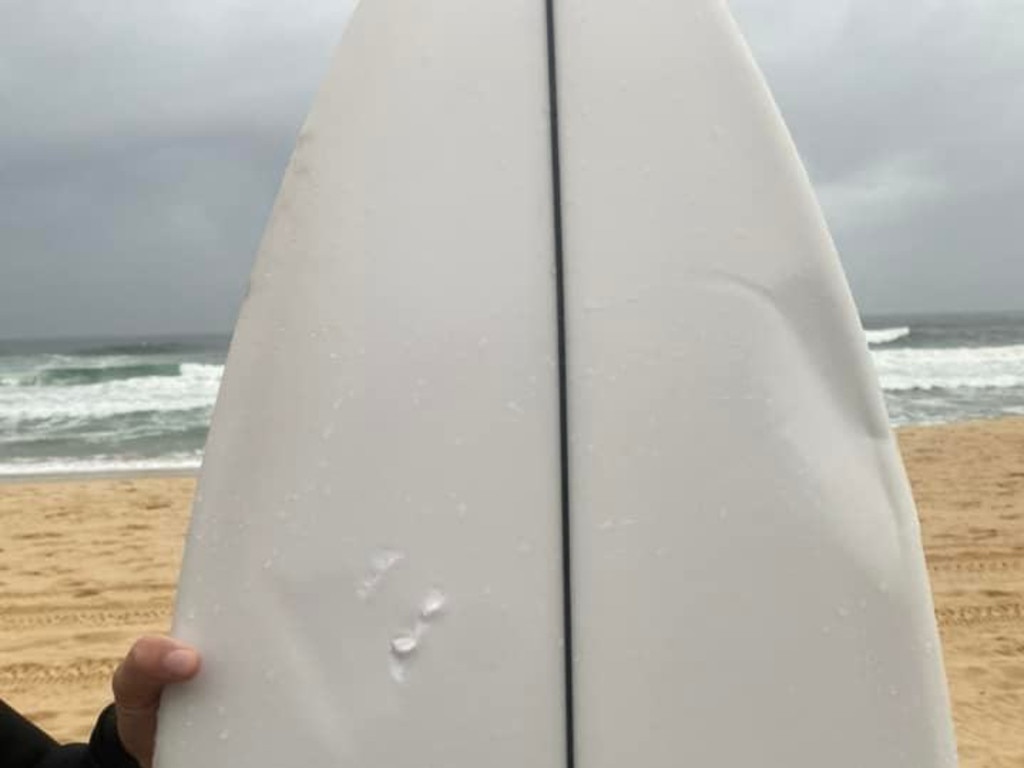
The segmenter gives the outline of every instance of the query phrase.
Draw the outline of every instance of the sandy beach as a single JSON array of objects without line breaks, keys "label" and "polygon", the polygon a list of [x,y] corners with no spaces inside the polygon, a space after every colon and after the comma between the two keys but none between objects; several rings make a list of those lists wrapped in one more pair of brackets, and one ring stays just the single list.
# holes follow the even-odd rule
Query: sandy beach
[{"label": "sandy beach", "polygon": [[[194,482],[189,476],[132,478],[70,479],[0,483],[0,695],[62,740],[86,739],[96,713],[109,700],[109,677],[119,658],[139,633],[167,631]],[[1024,765],[1024,502],[1024,419],[902,430],[899,436],[919,507],[953,700],[962,764],[966,768],[1019,768]]]}]

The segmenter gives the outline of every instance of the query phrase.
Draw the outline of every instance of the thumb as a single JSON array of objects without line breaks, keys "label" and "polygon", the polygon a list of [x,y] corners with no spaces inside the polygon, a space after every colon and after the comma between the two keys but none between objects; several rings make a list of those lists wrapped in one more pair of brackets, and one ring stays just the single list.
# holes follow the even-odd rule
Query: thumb
[{"label": "thumb", "polygon": [[193,648],[166,637],[148,636],[138,640],[115,671],[112,684],[115,702],[118,735],[125,749],[145,768],[151,764],[156,724],[156,715],[162,691],[166,685],[187,680],[195,676],[199,668],[199,656]]}]

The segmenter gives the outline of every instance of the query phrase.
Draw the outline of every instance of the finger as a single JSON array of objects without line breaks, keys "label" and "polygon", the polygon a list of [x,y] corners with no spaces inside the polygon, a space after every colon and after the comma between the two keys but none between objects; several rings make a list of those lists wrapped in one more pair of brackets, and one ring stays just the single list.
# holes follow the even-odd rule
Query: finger
[{"label": "finger", "polygon": [[190,679],[199,671],[199,656],[193,648],[170,638],[155,636],[147,636],[138,640],[116,670],[113,679],[113,694],[118,707],[126,710],[151,709],[157,706],[162,689],[165,685]]}]

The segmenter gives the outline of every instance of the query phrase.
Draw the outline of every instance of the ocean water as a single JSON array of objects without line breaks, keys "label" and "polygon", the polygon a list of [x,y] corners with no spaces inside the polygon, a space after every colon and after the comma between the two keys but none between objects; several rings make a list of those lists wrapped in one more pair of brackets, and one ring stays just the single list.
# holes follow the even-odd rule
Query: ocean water
[{"label": "ocean water", "polygon": [[163,469],[190,469],[198,467],[223,369],[229,339],[221,337],[198,337],[153,340],[145,342],[110,339],[33,342],[0,342],[0,475]]},{"label": "ocean water", "polygon": [[865,318],[866,335],[886,398],[891,422],[897,426],[916,424],[935,424],[1024,414],[1024,314],[991,314],[968,316],[882,316]]},{"label": "ocean water", "polygon": [[[159,339],[146,342],[115,340],[24,342],[0,342],[0,475],[160,469],[189,469],[198,467],[223,369],[229,339],[221,337]],[[893,425],[944,423],[1024,414],[1024,319],[1024,315],[865,317],[866,336],[884,392]]]}]

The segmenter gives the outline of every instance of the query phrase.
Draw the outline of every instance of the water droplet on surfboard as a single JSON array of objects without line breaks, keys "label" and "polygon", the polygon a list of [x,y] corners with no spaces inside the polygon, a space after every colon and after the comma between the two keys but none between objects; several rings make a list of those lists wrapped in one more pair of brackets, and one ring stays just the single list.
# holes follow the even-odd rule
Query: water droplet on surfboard
[{"label": "water droplet on surfboard", "polygon": [[394,655],[400,658],[405,658],[413,654],[418,647],[419,639],[415,634],[404,634],[394,637],[391,641],[391,650]]},{"label": "water droplet on surfboard", "polygon": [[447,598],[445,594],[439,590],[435,589],[430,591],[424,599],[420,609],[420,614],[421,618],[428,621],[440,615],[444,610],[447,603]]}]

